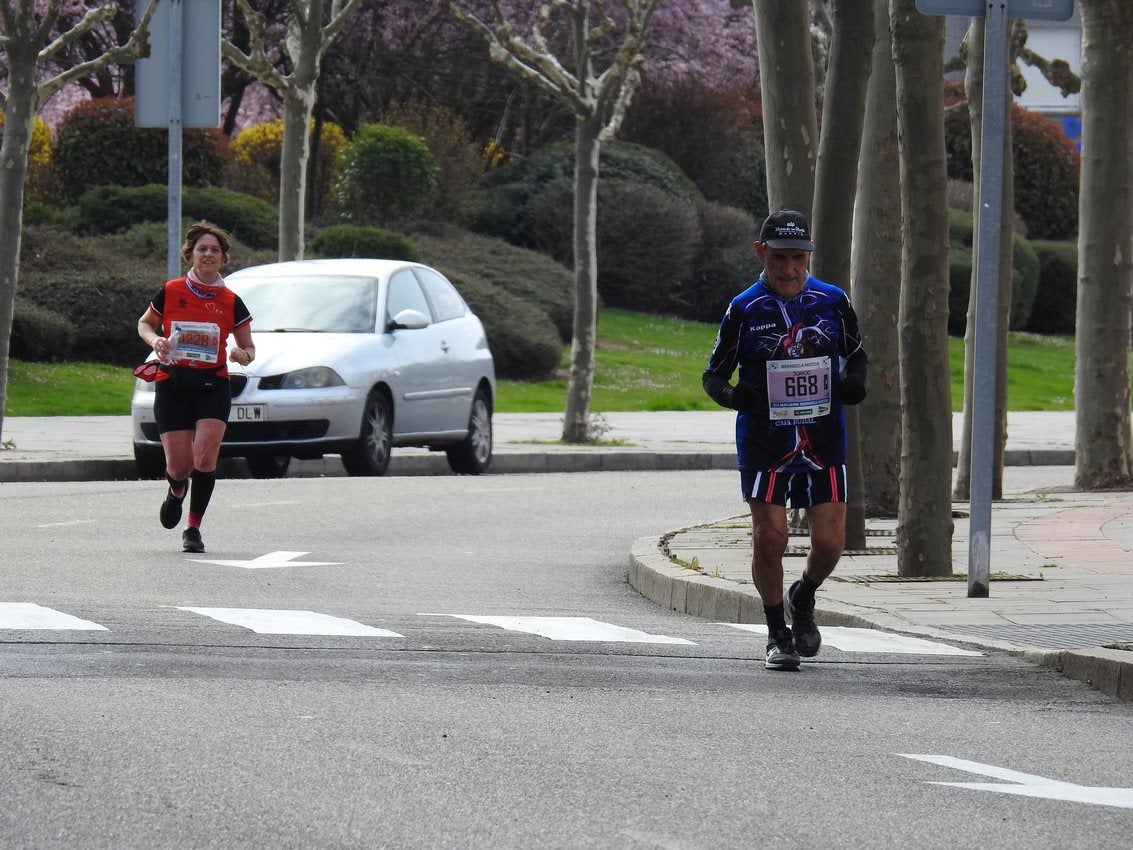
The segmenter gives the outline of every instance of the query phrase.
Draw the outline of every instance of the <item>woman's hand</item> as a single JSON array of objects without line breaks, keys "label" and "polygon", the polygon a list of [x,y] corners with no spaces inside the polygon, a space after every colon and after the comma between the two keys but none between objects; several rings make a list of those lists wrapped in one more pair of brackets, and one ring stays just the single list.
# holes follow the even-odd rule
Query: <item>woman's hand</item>
[{"label": "woman's hand", "polygon": [[248,349],[235,346],[229,351],[229,360],[243,366],[247,366],[254,360],[254,354]]}]

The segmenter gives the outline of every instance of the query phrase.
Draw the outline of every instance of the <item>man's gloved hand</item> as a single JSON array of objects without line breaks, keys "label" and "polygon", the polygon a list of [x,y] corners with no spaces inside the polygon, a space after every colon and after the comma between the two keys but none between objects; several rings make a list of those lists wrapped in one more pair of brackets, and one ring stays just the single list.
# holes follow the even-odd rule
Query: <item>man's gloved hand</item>
[{"label": "man's gloved hand", "polygon": [[763,395],[759,387],[747,382],[741,381],[733,388],[732,395],[732,405],[735,410],[740,411],[745,411],[754,409],[758,407],[762,401]]},{"label": "man's gloved hand", "polygon": [[848,372],[841,382],[839,388],[839,393],[841,400],[844,405],[856,405],[863,401],[866,396],[866,390],[865,383],[860,376]]}]

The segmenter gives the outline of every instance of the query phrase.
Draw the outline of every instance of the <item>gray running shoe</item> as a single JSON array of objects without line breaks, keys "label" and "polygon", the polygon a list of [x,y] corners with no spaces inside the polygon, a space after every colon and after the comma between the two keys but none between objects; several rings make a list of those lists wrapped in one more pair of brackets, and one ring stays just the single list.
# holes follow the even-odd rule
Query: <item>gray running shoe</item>
[{"label": "gray running shoe", "polygon": [[794,644],[790,630],[784,629],[769,637],[766,649],[765,668],[772,670],[782,670],[793,671],[799,668],[801,660]]},{"label": "gray running shoe", "polygon": [[801,580],[797,580],[791,586],[787,595],[787,603],[792,623],[791,628],[795,644],[800,654],[805,657],[814,657],[818,653],[821,646],[821,635],[815,622],[814,617],[815,602],[813,598],[806,602],[796,600],[801,588]]},{"label": "gray running shoe", "polygon": [[204,553],[205,549],[202,537],[198,528],[191,527],[184,529],[183,536],[183,552]]}]

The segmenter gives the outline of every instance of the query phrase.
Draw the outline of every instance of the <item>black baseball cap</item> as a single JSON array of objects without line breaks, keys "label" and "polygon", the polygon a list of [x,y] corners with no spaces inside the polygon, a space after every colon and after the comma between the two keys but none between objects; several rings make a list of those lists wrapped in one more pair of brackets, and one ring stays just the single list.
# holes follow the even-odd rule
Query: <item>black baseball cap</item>
[{"label": "black baseball cap", "polygon": [[760,242],[771,248],[782,249],[800,249],[813,252],[814,246],[811,237],[809,225],[805,216],[799,211],[788,209],[781,209],[767,217],[762,226],[760,233]]}]

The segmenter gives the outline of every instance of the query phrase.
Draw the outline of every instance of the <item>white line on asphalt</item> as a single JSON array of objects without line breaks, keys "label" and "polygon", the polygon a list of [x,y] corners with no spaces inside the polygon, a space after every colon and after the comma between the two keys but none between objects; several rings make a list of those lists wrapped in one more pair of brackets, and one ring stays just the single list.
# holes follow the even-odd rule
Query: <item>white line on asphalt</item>
[{"label": "white line on asphalt", "polygon": [[260,634],[392,637],[404,637],[398,633],[365,625],[356,621],[305,610],[252,609],[189,607],[178,606],[179,610],[195,613],[223,622],[243,627]]},{"label": "white line on asphalt", "polygon": [[[845,627],[820,627],[823,643],[845,652],[958,656],[983,656],[982,652],[955,647],[944,643],[908,636],[869,629]],[[722,623],[720,624],[766,636],[768,631],[765,625]]]},{"label": "white line on asphalt", "polygon": [[903,757],[939,765],[1004,781],[1004,783],[944,782],[927,782],[930,784],[1002,793],[1013,795],[1076,802],[1129,809],[1133,809],[1133,788],[1087,786],[1065,782],[996,766],[940,755],[898,753]]},{"label": "white line on asphalt", "polygon": [[25,630],[96,630],[109,631],[106,627],[56,610],[29,603],[0,603],[0,629]]},{"label": "white line on asphalt", "polygon": [[684,639],[652,634],[583,617],[522,617],[445,614],[419,614],[419,616],[448,616],[472,622],[493,625],[507,630],[535,634],[552,640],[561,641],[622,642],[664,644],[697,645]]},{"label": "white line on asphalt", "polygon": [[36,528],[47,528],[60,527],[84,524],[92,524],[98,521],[94,519],[90,519],[88,520],[76,520],[39,524],[33,526]]}]

